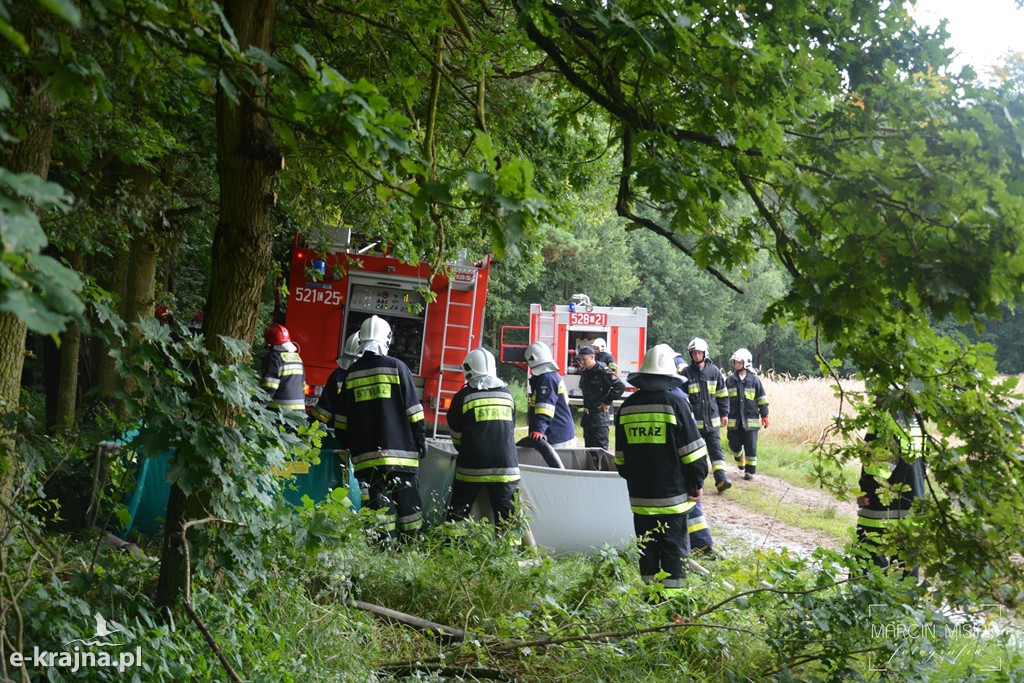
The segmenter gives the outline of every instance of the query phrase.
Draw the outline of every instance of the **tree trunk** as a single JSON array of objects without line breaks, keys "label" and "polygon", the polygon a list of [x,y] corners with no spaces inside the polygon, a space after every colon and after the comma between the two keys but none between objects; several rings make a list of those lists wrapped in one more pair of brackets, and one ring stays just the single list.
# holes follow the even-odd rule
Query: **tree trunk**
[{"label": "tree trunk", "polygon": [[[0,166],[14,173],[34,173],[45,179],[48,174],[51,155],[53,130],[56,107],[50,96],[33,82],[21,82],[11,92],[13,102],[25,105],[10,115],[6,124],[7,130],[17,130],[21,123],[24,134],[20,141],[12,145],[0,146]],[[0,311],[0,405],[0,411],[17,413],[19,408],[22,371],[25,357],[27,327],[15,314]],[[9,434],[0,434],[0,494],[8,501],[15,478],[14,438]]]},{"label": "tree trunk", "polygon": [[[97,336],[93,339],[91,356],[94,360],[93,374],[99,397],[112,412],[119,413],[115,396],[121,385],[120,377],[115,368],[115,364],[103,339]],[[108,261],[105,257],[94,270],[98,275],[99,284],[116,297],[117,311],[123,319],[126,315],[125,308],[127,273],[127,252],[116,248],[112,256]]]},{"label": "tree trunk", "polygon": [[[55,428],[59,431],[66,432],[74,426],[77,404],[81,334],[80,328],[75,322],[70,322],[62,336],[59,366],[60,370],[55,413]],[[84,268],[84,253],[80,250],[73,250],[67,257],[68,265],[77,272],[82,272]]]},{"label": "tree trunk", "polygon": [[[271,185],[274,175],[283,168],[283,159],[275,147],[270,123],[259,111],[265,107],[267,72],[261,68],[259,86],[245,85],[248,90],[235,102],[219,88],[216,102],[218,161],[220,196],[219,218],[213,242],[213,261],[204,328],[206,343],[218,360],[228,361],[228,351],[219,340],[219,334],[251,342],[256,332],[262,288],[271,259],[271,213],[275,201]],[[181,595],[186,570],[180,544],[184,521],[198,515],[203,508],[203,500],[196,496],[188,498],[174,485],[168,512],[156,601],[159,606],[172,607]],[[228,0],[225,4],[225,14],[242,49],[252,46],[271,53],[277,0]],[[214,409],[229,425],[235,417],[223,402]]]}]

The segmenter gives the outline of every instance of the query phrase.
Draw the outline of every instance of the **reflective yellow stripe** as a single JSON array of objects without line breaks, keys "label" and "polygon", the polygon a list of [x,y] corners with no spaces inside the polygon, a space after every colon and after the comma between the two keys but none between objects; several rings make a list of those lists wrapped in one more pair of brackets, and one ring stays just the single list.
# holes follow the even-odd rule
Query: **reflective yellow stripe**
[{"label": "reflective yellow stripe", "polygon": [[472,400],[464,404],[463,409],[463,413],[467,413],[471,410],[477,407],[488,406],[510,406],[508,407],[514,406],[514,401],[510,398],[491,397]]},{"label": "reflective yellow stripe", "polygon": [[707,455],[707,451],[706,446],[701,446],[696,450],[689,454],[681,457],[681,459],[683,464],[688,464],[699,460]]},{"label": "reflective yellow stripe", "polygon": [[626,424],[640,422],[667,423],[672,424],[678,424],[674,414],[659,412],[648,412],[646,413],[632,413],[619,415],[619,424]]},{"label": "reflective yellow stripe", "polygon": [[394,457],[382,457],[380,458],[359,462],[354,465],[354,471],[360,471],[372,467],[387,466],[418,467],[418,459]]},{"label": "reflective yellow stripe", "polygon": [[469,483],[504,483],[520,481],[520,475],[469,475],[456,473],[454,479]]},{"label": "reflective yellow stripe", "polygon": [[388,384],[400,384],[400,378],[398,375],[381,373],[353,379],[346,380],[346,386],[353,388],[358,387],[381,383]]},{"label": "reflective yellow stripe", "polygon": [[678,514],[685,513],[695,506],[695,501],[687,501],[676,505],[661,507],[637,506],[631,505],[631,509],[635,514],[644,515],[655,515]]}]

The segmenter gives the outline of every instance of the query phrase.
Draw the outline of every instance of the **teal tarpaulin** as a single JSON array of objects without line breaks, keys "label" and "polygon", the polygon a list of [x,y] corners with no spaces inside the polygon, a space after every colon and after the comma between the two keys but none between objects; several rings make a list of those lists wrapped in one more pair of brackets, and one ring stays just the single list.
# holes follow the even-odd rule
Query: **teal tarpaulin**
[{"label": "teal tarpaulin", "polygon": [[[141,533],[157,533],[163,529],[171,486],[167,476],[174,450],[159,450],[153,457],[138,451],[135,461],[137,468],[134,489],[127,494],[124,501],[129,514],[129,521],[119,533],[124,538],[133,529]],[[292,505],[301,506],[303,497],[308,496],[314,503],[324,500],[332,490],[344,484],[354,509],[358,510],[360,506],[360,494],[359,485],[339,454],[337,442],[331,437],[324,437],[319,464],[300,462],[287,463],[286,468],[294,473],[281,483],[282,495]],[[128,446],[138,433],[137,429],[125,433],[117,442]]]}]

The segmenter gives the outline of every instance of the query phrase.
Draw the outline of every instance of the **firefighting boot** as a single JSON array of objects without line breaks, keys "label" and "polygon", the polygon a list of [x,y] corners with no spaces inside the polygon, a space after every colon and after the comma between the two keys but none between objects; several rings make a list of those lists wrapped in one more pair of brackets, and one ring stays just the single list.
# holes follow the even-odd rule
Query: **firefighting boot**
[{"label": "firefighting boot", "polygon": [[745,457],[744,455],[736,456],[735,461],[740,471],[745,471],[746,467]]},{"label": "firefighting boot", "polygon": [[719,494],[722,494],[733,486],[725,470],[723,469],[715,469],[713,473],[714,474],[715,486]]}]

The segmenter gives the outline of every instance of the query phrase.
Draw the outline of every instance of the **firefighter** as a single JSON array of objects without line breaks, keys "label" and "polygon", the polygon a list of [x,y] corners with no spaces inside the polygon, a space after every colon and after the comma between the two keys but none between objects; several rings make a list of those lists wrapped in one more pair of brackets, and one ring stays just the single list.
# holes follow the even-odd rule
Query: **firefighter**
[{"label": "firefighter", "polygon": [[486,488],[494,515],[495,528],[501,531],[510,529],[514,511],[514,500],[520,478],[515,439],[515,402],[511,393],[497,376],[494,355],[482,348],[476,348],[467,355],[463,364],[466,383],[452,398],[447,414],[448,425],[457,456],[451,499],[447,513],[448,520],[457,521],[466,519],[482,485]]},{"label": "firefighter", "polygon": [[732,355],[733,373],[725,380],[729,399],[729,414],[727,426],[727,437],[729,446],[740,469],[745,471],[744,480],[752,480],[756,472],[758,431],[760,427],[769,428],[768,401],[763,385],[752,365],[752,356],[748,349],[740,348]]},{"label": "firefighter", "polygon": [[204,322],[204,318],[205,314],[202,308],[196,311],[188,325],[188,329],[193,335],[201,335]]},{"label": "firefighter", "polygon": [[602,338],[598,338],[593,341],[593,346],[595,350],[595,359],[599,362],[603,363],[616,372],[618,372],[618,367],[615,359],[613,355],[607,351],[607,342]]},{"label": "firefighter", "polygon": [[[359,332],[355,332],[346,339],[341,355],[336,359],[337,367],[328,378],[323,388],[317,403],[311,413],[312,417],[324,423],[337,442],[333,444],[328,441],[324,441],[323,448],[331,450],[341,443],[342,438],[338,433],[337,412],[344,381],[349,367],[358,358]],[[369,506],[369,496],[368,485],[366,481],[357,477],[360,490],[362,508]],[[342,470],[341,481],[348,481],[347,470]],[[342,457],[347,457],[347,453],[341,452]]]},{"label": "firefighter", "polygon": [[163,304],[158,304],[154,310],[154,315],[162,325],[169,326],[174,322],[174,318],[173,314],[167,306]]},{"label": "firefighter", "polygon": [[279,323],[272,323],[264,329],[264,341],[270,350],[263,359],[261,385],[269,396],[268,407],[284,410],[305,410],[304,395],[304,366],[296,345],[291,341],[288,329]]},{"label": "firefighter", "polygon": [[[870,554],[872,563],[880,568],[887,568],[896,564],[899,558],[882,554],[881,548],[889,529],[910,515],[914,499],[924,497],[924,435],[919,422],[915,417],[894,419],[889,415],[890,424],[897,437],[887,450],[888,457],[880,464],[863,465],[859,483],[861,494],[857,499],[858,509],[857,535],[859,543]],[[918,568],[904,569],[904,575],[918,577]],[[875,434],[868,433],[865,437],[866,443],[877,440]],[[880,496],[881,491],[888,491]]]},{"label": "firefighter", "polygon": [[330,428],[336,431],[338,427],[336,420],[336,412],[347,371],[353,362],[358,358],[359,332],[355,332],[346,339],[342,353],[336,360],[337,367],[327,379],[317,403],[311,414]]},{"label": "firefighter", "polygon": [[638,390],[626,398],[619,410],[616,422],[616,443],[615,462],[619,474],[626,479],[634,521],[634,529],[640,545],[640,574],[645,583],[653,583],[661,570],[668,574],[661,584],[669,597],[681,592],[685,563],[690,554],[687,515],[702,495],[703,482],[707,474],[706,447],[699,433],[686,397],[673,390],[682,384],[674,363],[675,352],[666,344],[659,344],[648,351],[638,373],[630,375],[629,381]]},{"label": "firefighter", "polygon": [[525,352],[525,359],[531,371],[528,407],[528,417],[529,439],[533,441],[544,441],[553,448],[573,447],[576,443],[575,424],[569,407],[565,385],[552,356],[550,348],[542,341],[530,343]]},{"label": "firefighter", "polygon": [[382,514],[387,541],[413,536],[423,525],[418,480],[419,460],[426,456],[426,432],[423,410],[408,366],[399,359],[388,356],[392,335],[391,326],[383,319],[375,315],[362,322],[356,354],[361,356],[349,366],[335,413],[337,432],[342,447],[350,452],[355,475],[368,483],[368,507]]},{"label": "firefighter", "polygon": [[598,447],[607,450],[609,446],[609,418],[611,405],[625,392],[625,384],[611,368],[595,359],[595,349],[589,345],[583,345],[577,351],[576,357],[581,369],[580,387],[582,392],[584,411],[581,419],[586,448]]},{"label": "firefighter", "polygon": [[721,428],[727,427],[729,411],[729,396],[724,377],[719,368],[709,360],[709,346],[704,339],[696,337],[688,345],[689,363],[677,357],[677,370],[686,380],[684,389],[688,396],[699,430],[707,446],[712,468],[716,489],[720,494],[731,488],[732,484],[727,474],[724,454],[721,443]]}]

